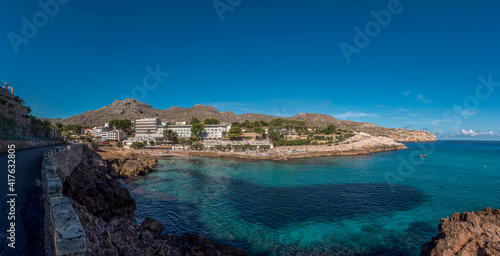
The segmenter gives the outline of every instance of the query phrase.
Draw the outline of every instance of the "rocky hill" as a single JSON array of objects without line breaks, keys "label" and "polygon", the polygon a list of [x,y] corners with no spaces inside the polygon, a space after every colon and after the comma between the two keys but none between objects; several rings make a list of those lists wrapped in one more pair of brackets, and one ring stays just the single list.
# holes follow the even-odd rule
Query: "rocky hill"
[{"label": "rocky hill", "polygon": [[[196,104],[195,106],[188,108],[183,108],[175,106],[164,110],[157,109],[145,103],[132,99],[126,99],[121,101],[117,100],[110,105],[101,108],[97,110],[91,110],[75,116],[70,117],[66,119],[53,119],[52,122],[60,122],[64,124],[78,124],[89,127],[102,125],[112,119],[128,119],[133,120],[142,118],[155,117],[162,119],[164,121],[188,121],[191,117],[195,117],[201,120],[208,118],[215,118],[224,122],[244,122],[245,120],[254,121],[262,120],[269,121],[279,117],[254,113],[248,113],[237,115],[230,111],[224,112],[218,111],[215,107]],[[310,127],[319,127],[323,128],[332,123],[341,129],[346,129],[359,132],[365,132],[375,136],[383,136],[391,138],[397,141],[435,141],[436,137],[431,133],[424,131],[411,131],[403,129],[399,129],[387,128],[368,123],[363,123],[345,120],[341,121],[331,116],[322,114],[310,113],[300,113],[292,117],[285,117],[285,119],[303,121]]]},{"label": "rocky hill", "polygon": [[105,106],[97,110],[90,110],[78,115],[70,117],[66,119],[53,119],[52,122],[60,122],[65,125],[70,124],[79,124],[83,126],[100,126],[112,119],[128,119],[132,120],[149,117],[159,117],[164,111],[153,108],[149,105],[133,99],[120,100],[115,100],[111,105]]},{"label": "rocky hill", "polygon": [[379,136],[388,137],[396,141],[412,142],[429,141],[436,141],[436,136],[429,132],[421,130],[409,130],[398,128],[388,128],[375,125],[370,123],[362,122],[357,122],[345,120],[341,121],[343,128],[358,132],[365,132],[374,136]]}]

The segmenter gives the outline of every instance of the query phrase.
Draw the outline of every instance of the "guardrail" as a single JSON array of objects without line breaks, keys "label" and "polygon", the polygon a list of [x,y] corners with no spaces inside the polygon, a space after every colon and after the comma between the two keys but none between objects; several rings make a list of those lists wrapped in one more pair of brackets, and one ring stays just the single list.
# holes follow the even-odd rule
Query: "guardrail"
[{"label": "guardrail", "polygon": [[52,158],[62,151],[70,150],[74,147],[83,145],[74,145],[62,148],[58,148],[45,152],[42,164],[42,175],[44,195],[45,215],[50,215],[50,220],[45,220],[45,229],[50,230],[49,235],[53,241],[54,255],[75,256],[83,256],[86,250],[86,240],[85,233],[78,216],[74,210],[69,198],[62,195],[62,183],[51,162]]}]

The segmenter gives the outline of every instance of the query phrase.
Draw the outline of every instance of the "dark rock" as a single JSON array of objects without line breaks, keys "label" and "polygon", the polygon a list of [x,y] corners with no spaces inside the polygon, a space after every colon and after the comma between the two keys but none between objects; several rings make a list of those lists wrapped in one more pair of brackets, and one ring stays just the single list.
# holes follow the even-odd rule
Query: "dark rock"
[{"label": "dark rock", "polygon": [[451,218],[442,218],[439,227],[438,235],[432,238],[432,242],[428,242],[422,247],[421,256],[433,256],[438,255],[442,256],[463,255],[500,255],[500,209],[493,209],[489,207],[481,211],[474,212],[454,213]]},{"label": "dark rock", "polygon": [[146,218],[141,225],[142,228],[148,229],[157,235],[160,235],[164,228],[164,226],[160,223],[159,222],[148,217],[146,217]]},{"label": "dark rock", "polygon": [[[182,236],[166,235],[161,234],[164,228],[162,224],[147,217],[140,226],[135,224],[133,220],[133,213],[136,208],[135,201],[130,195],[127,189],[123,188],[119,182],[112,179],[108,174],[111,164],[103,160],[94,151],[84,149],[82,161],[64,178],[63,187],[63,193],[68,196],[85,230],[87,245],[86,255],[113,256],[123,255],[128,256],[158,255],[181,256],[201,255],[216,256],[246,255],[243,250],[214,242],[200,235],[186,234]],[[156,164],[156,158],[145,158],[144,162],[147,167],[151,164]],[[117,160],[116,165],[126,163],[129,160],[122,160],[122,163]]]},{"label": "dark rock", "polygon": [[117,181],[106,177],[105,173],[100,171],[96,171],[90,160],[87,164],[80,163],[66,179],[63,183],[63,193],[76,201],[86,207],[89,212],[107,221],[112,218],[117,217],[129,219],[133,219],[133,213],[136,208],[135,201],[130,195],[129,191],[125,188],[121,187],[121,184]]}]

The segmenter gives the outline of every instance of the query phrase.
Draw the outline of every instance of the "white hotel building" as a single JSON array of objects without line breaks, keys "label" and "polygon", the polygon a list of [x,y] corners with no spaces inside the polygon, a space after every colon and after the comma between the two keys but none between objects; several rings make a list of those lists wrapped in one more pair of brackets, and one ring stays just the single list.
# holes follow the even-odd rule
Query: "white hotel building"
[{"label": "white hotel building", "polygon": [[161,126],[161,122],[160,119],[156,118],[148,118],[144,119],[140,119],[135,121],[135,136],[138,137],[145,137],[149,138],[164,137],[162,133],[160,137],[158,133],[158,128],[162,127]]},{"label": "white hotel building", "polygon": [[[139,137],[147,139],[159,139],[164,137],[163,133],[166,129],[171,130],[177,133],[179,138],[186,138],[186,139],[191,137],[191,125],[181,124],[183,125],[162,125],[160,119],[156,118],[147,118],[145,119],[140,119],[135,121],[135,127],[136,137]],[[204,129],[201,134],[201,138],[206,139],[221,139],[228,132],[231,127],[231,124],[219,124],[215,125],[204,125]]]},{"label": "white hotel building", "polygon": [[[204,128],[201,134],[201,138],[206,139],[219,139],[223,138],[226,133],[228,132],[231,127],[231,124],[218,124],[214,125],[204,125]],[[191,136],[191,125],[168,125],[165,129],[171,130],[177,133],[179,138],[190,138]]]}]

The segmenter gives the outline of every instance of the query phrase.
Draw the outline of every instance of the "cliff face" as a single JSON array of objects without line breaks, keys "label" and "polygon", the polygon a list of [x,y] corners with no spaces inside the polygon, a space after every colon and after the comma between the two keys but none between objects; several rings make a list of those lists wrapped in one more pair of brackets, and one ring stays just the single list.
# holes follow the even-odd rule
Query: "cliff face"
[{"label": "cliff face", "polygon": [[163,224],[148,218],[140,225],[134,224],[133,213],[136,208],[135,201],[130,195],[127,189],[123,188],[119,182],[111,178],[108,173],[111,169],[108,162],[104,160],[96,153],[85,146],[78,150],[68,150],[52,161],[63,184],[63,194],[69,197],[85,231],[87,243],[86,255],[170,255],[174,256],[187,255],[246,255],[243,250],[213,242],[199,235],[187,234],[182,236],[168,235],[162,235]]},{"label": "cliff face", "polygon": [[478,255],[500,255],[500,209],[487,208],[481,211],[474,212],[454,213],[451,218],[442,218],[439,227],[438,235],[432,238],[432,241],[425,244],[422,249],[421,256],[427,256]]},{"label": "cliff face", "polygon": [[432,141],[436,141],[436,136],[429,132],[421,130],[408,130],[400,128],[389,128],[383,127],[369,123],[363,122],[357,122],[345,120],[342,120],[341,123],[345,128],[350,129],[354,131],[360,132],[364,132],[374,136],[379,136],[388,137],[398,142],[415,142]]},{"label": "cliff face", "polygon": [[401,142],[420,142],[431,141],[435,141],[437,140],[435,135],[427,131],[417,130],[416,130],[395,129],[395,133],[389,133],[388,137],[396,141]]}]

